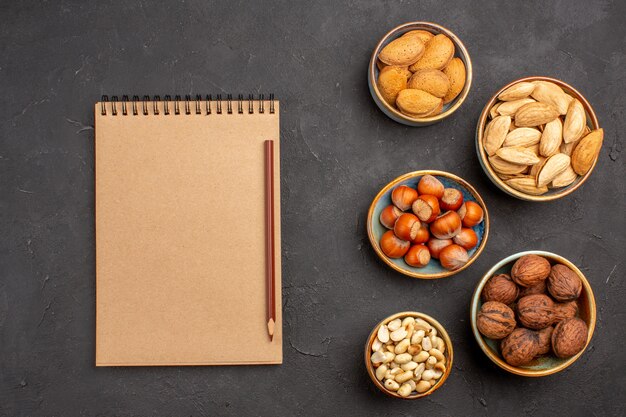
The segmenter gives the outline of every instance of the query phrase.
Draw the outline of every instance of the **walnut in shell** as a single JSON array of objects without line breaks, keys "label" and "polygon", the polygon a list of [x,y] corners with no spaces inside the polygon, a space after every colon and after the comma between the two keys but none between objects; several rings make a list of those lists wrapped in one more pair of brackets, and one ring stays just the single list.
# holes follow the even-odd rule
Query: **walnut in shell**
[{"label": "walnut in shell", "polygon": [[547,288],[550,294],[558,301],[562,302],[575,300],[579,297],[582,290],[582,281],[576,273],[566,266],[561,264],[557,264],[552,267],[547,280]]},{"label": "walnut in shell", "polygon": [[554,328],[551,326],[547,327],[547,328],[537,331],[538,339],[538,348],[537,355],[541,355],[549,353],[551,350],[551,339]]},{"label": "walnut in shell", "polygon": [[524,296],[535,294],[545,294],[547,290],[547,287],[546,280],[541,280],[538,284],[528,287],[522,287],[519,293],[519,298],[526,297]]},{"label": "walnut in shell", "polygon": [[516,324],[514,311],[503,303],[495,301],[489,301],[484,303],[477,315],[476,325],[480,333],[489,338],[498,340],[503,338],[510,334],[515,328]]},{"label": "walnut in shell", "polygon": [[518,301],[517,306],[518,317],[521,324],[530,329],[539,330],[547,327],[554,323],[555,318],[554,311],[554,303],[547,295],[541,294],[534,294],[522,298]]},{"label": "walnut in shell", "polygon": [[583,350],[587,343],[588,329],[586,324],[581,318],[569,318],[558,323],[553,332],[552,337],[552,348],[557,357],[564,358],[573,356]]},{"label": "walnut in shell", "polygon": [[483,288],[482,293],[482,297],[483,301],[497,301],[507,305],[513,303],[517,298],[519,292],[519,288],[512,280],[508,274],[498,274],[489,279]]},{"label": "walnut in shell", "polygon": [[537,255],[532,254],[523,256],[516,261],[512,267],[511,274],[512,279],[519,285],[525,287],[530,287],[538,284],[547,278],[551,270],[551,265],[547,259]]},{"label": "walnut in shell", "polygon": [[555,322],[557,322],[569,318],[576,317],[578,313],[578,305],[577,301],[571,301],[563,303],[554,303],[554,308]]},{"label": "walnut in shell", "polygon": [[509,365],[516,366],[521,366],[530,363],[537,354],[539,347],[539,337],[537,332],[523,328],[516,328],[510,335],[503,339],[500,345],[502,355],[504,359]]}]

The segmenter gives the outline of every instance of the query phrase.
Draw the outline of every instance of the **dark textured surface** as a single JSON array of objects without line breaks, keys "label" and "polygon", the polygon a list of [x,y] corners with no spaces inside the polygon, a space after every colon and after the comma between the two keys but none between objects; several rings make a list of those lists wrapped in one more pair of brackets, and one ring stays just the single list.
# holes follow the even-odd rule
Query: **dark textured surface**
[{"label": "dark textured surface", "polygon": [[[620,1],[495,2],[435,1],[373,2],[205,2],[197,0],[178,2],[1,2],[0,40],[0,416],[367,415],[522,415],[617,416],[626,413],[625,341],[625,170],[622,133],[625,129],[626,2]],[[282,367],[94,368],[93,103],[103,94],[179,94],[274,91],[281,100],[285,353]],[[589,276],[598,302],[597,332],[584,356],[568,370],[544,379],[525,379],[506,374],[488,361],[472,338],[468,321],[469,300],[475,283],[488,268],[504,256],[525,249],[545,249],[568,257]],[[547,204],[524,203],[500,193],[482,173],[474,152],[474,129],[481,107],[498,87],[518,77],[537,74],[558,77],[578,88],[594,106],[607,135],[598,166],[588,182],[572,196]],[[411,280],[394,272],[377,259],[365,234],[365,216],[371,199],[386,182],[405,172],[426,168],[447,170],[465,178],[481,192],[491,213],[492,232],[485,252],[472,267],[457,276],[435,282]],[[468,100],[453,118],[428,128],[407,128],[393,122],[376,109],[367,89],[366,68],[371,50],[384,33],[399,23],[419,19],[443,23],[463,39],[474,61],[475,79]],[[376,390],[363,369],[362,346],[372,326],[386,315],[408,308],[436,316],[447,328],[455,344],[455,367],[445,386],[429,398],[415,402],[392,401]]]}]

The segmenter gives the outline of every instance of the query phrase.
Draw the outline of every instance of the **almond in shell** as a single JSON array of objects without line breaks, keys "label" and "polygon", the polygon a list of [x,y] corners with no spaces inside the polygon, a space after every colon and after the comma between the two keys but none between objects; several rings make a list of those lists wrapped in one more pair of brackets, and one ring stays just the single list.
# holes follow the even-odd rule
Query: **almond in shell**
[{"label": "almond in shell", "polygon": [[513,178],[505,181],[505,183],[514,189],[523,193],[531,195],[540,195],[544,194],[549,191],[547,186],[539,187],[536,184],[534,177],[527,176],[525,177]]},{"label": "almond in shell", "polygon": [[[441,70],[450,62],[454,55],[455,51],[454,43],[446,36],[442,34],[438,34],[426,43],[423,55],[414,63],[408,68],[413,72],[423,69],[436,69]],[[415,37],[407,37],[410,39],[415,39]]]},{"label": "almond in shell", "polygon": [[540,155],[547,157],[551,156],[559,152],[559,148],[562,142],[562,123],[559,117],[552,121],[545,124],[540,140],[540,144],[539,151]]},{"label": "almond in shell", "polygon": [[414,117],[423,117],[432,114],[442,107],[443,100],[422,90],[414,89],[406,89],[399,92],[396,103],[401,112]]},{"label": "almond in shell", "polygon": [[466,70],[465,65],[461,59],[457,57],[454,57],[443,70],[450,82],[450,87],[444,98],[444,105],[454,100],[461,92],[465,86],[466,78]]},{"label": "almond in shell", "polygon": [[499,115],[499,114],[497,111],[502,102],[497,102],[497,103],[493,105],[489,111],[489,118],[492,119],[493,119]]},{"label": "almond in shell", "polygon": [[446,95],[450,87],[450,82],[446,74],[439,70],[431,69],[426,69],[415,72],[408,81],[408,88],[413,89],[417,89],[425,91],[437,97],[442,98]]},{"label": "almond in shell", "polygon": [[489,156],[493,156],[502,145],[509,130],[511,122],[511,116],[498,116],[489,122],[486,127],[483,141],[485,150]]},{"label": "almond in shell", "polygon": [[535,87],[531,95],[536,100],[539,102],[551,105],[557,110],[559,115],[564,115],[567,113],[570,103],[573,98],[562,90],[562,88],[551,82],[543,81],[534,81]]},{"label": "almond in shell", "polygon": [[558,153],[548,158],[543,165],[543,166],[539,171],[536,178],[538,187],[546,186],[552,182],[555,178],[569,167],[571,163],[570,157],[564,154]]},{"label": "almond in shell", "polygon": [[519,127],[533,127],[548,123],[556,119],[559,115],[558,111],[551,105],[540,102],[530,103],[522,106],[515,114],[515,125]]},{"label": "almond in shell", "polygon": [[525,98],[531,95],[535,87],[534,83],[528,82],[520,82],[508,88],[498,95],[498,99],[502,101],[513,101]]},{"label": "almond in shell", "polygon": [[422,41],[416,37],[399,37],[388,44],[380,51],[378,58],[384,63],[390,65],[404,66],[413,64],[421,58],[425,51],[425,47]]},{"label": "almond in shell", "polygon": [[504,160],[497,155],[493,155],[488,157],[488,161],[492,167],[497,173],[507,175],[513,175],[520,174],[527,170],[527,165],[522,165],[514,164],[510,162]]},{"label": "almond in shell", "polygon": [[395,66],[386,66],[380,73],[377,82],[378,88],[384,100],[389,104],[393,106],[400,91],[401,91],[407,88],[407,78],[406,73],[410,73],[406,68]]},{"label": "almond in shell", "polygon": [[434,37],[435,35],[425,30],[412,30],[401,36],[403,37],[407,37],[414,36],[416,37],[422,41],[424,45]]},{"label": "almond in shell", "polygon": [[540,161],[538,156],[531,150],[527,148],[521,147],[509,147],[501,148],[497,150],[496,155],[504,160],[515,164],[522,165],[534,165]]},{"label": "almond in shell", "polygon": [[503,102],[501,102],[497,109],[497,113],[501,115],[514,116],[517,111],[523,106],[527,104],[537,102],[531,98],[524,98],[518,100]]},{"label": "almond in shell", "polygon": [[518,146],[527,147],[539,143],[542,133],[538,130],[534,128],[516,128],[508,133],[504,141],[503,145],[504,147],[513,146]]},{"label": "almond in shell", "polygon": [[535,179],[537,175],[540,170],[541,170],[547,159],[548,158],[546,158],[542,156],[538,156],[540,161],[536,164],[532,165],[531,169],[529,171],[528,175],[529,175]]},{"label": "almond in shell", "polygon": [[601,128],[592,131],[578,142],[571,156],[572,166],[575,172],[580,175],[585,175],[590,170],[599,154],[603,141],[603,129]]},{"label": "almond in shell", "polygon": [[582,137],[585,130],[586,122],[586,114],[582,104],[578,99],[573,99],[567,112],[563,126],[563,139],[565,143],[569,143],[577,141]]},{"label": "almond in shell", "polygon": [[554,178],[549,186],[550,188],[554,188],[565,187],[573,183],[578,177],[578,175],[573,169],[570,165],[561,173]]}]

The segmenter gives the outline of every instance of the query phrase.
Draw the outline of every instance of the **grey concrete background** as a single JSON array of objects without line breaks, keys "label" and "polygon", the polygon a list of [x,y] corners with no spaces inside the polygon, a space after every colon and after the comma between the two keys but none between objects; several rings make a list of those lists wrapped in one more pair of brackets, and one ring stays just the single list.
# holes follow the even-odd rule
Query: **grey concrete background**
[{"label": "grey concrete background", "polygon": [[[626,414],[625,340],[625,166],[622,152],[625,110],[626,4],[620,0],[492,2],[441,1],[207,2],[197,0],[160,2],[2,1],[0,36],[0,416],[48,416],[379,415],[472,416],[520,415],[617,416]],[[274,92],[281,101],[283,224],[284,365],[268,367],[125,368],[94,368],[94,241],[93,104],[103,94],[227,93]],[[547,249],[571,259],[589,276],[598,302],[597,332],[584,356],[570,369],[545,379],[526,379],[508,375],[485,359],[472,337],[468,321],[469,300],[477,279],[501,257],[526,249]],[[580,89],[595,107],[606,135],[598,166],[589,181],[572,196],[549,204],[531,204],[512,199],[493,187],[480,168],[474,152],[474,129],[481,108],[495,90],[515,78],[534,74],[558,77]],[[471,268],[452,278],[431,282],[411,280],[389,269],[375,257],[365,234],[365,216],[371,199],[384,184],[402,173],[423,168],[444,169],[466,178],[483,194],[491,214],[492,232],[485,252]],[[405,128],[382,115],[369,96],[365,71],[372,47],[388,29],[410,20],[430,20],[448,27],[463,39],[473,59],[475,78],[468,100],[453,118],[428,128]],[[362,346],[371,327],[385,316],[409,308],[435,315],[447,328],[455,344],[455,367],[445,386],[429,398],[414,402],[393,401],[378,392],[367,378],[362,361]]]}]

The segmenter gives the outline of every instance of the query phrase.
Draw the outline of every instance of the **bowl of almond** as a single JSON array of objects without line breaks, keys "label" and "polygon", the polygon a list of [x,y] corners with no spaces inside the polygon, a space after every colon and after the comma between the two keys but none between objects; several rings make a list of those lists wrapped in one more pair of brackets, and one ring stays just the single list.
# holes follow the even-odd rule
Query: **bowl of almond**
[{"label": "bowl of almond", "polygon": [[514,81],[500,89],[485,106],[478,121],[476,136],[476,150],[483,169],[492,182],[506,193],[522,200],[535,201],[549,201],[563,197],[575,191],[587,180],[596,165],[603,141],[604,133],[591,106],[581,93],[569,85],[554,78],[535,76]]},{"label": "bowl of almond", "polygon": [[464,102],[470,90],[472,79],[472,65],[468,52],[459,38],[449,30],[436,24],[427,22],[410,22],[399,26],[388,32],[375,47],[370,60],[368,71],[368,82],[371,94],[378,107],[390,118],[400,123],[411,126],[426,126],[440,121],[454,113]]}]

